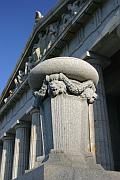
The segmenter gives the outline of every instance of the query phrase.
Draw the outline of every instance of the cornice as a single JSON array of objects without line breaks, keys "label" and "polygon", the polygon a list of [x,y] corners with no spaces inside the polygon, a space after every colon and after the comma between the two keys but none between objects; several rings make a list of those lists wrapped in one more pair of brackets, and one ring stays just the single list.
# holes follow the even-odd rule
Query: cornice
[{"label": "cornice", "polygon": [[0,115],[5,114],[7,110],[11,109],[12,105],[16,103],[16,101],[22,96],[20,95],[24,93],[23,92],[27,90],[29,87],[28,82],[28,78],[26,78],[26,79],[17,90],[15,90],[12,96],[8,98],[10,99],[1,107],[0,111]]},{"label": "cornice", "polygon": [[[83,23],[95,10],[99,5],[99,3],[106,1],[104,0],[89,0],[87,4],[83,8],[70,22],[64,31],[58,36],[56,41],[53,43],[51,47],[42,58],[41,60],[43,61],[44,60],[51,57],[57,56],[57,54],[55,54],[56,49],[58,49],[58,52],[61,47],[61,44],[63,47],[63,43],[67,41],[71,35],[71,33],[74,33]],[[67,0],[63,2],[61,2],[49,13],[48,13],[36,27],[34,27],[33,31],[26,45],[24,52],[23,52],[21,57],[17,64],[13,73],[9,79],[7,84],[2,94],[0,101],[1,106],[2,106],[2,102],[5,97],[6,94],[10,87],[12,81],[14,80],[15,76],[22,64],[23,63],[25,63],[25,58],[35,41],[35,39],[38,33],[48,25],[51,21],[55,20],[58,16],[64,9],[67,3],[74,2],[75,0]],[[14,98],[14,96],[18,96],[16,92],[9,100],[6,104],[4,104],[0,111],[0,114],[5,110],[8,105]],[[21,87],[25,85],[22,82]],[[21,89],[16,90],[19,92],[20,90]],[[25,81],[27,84],[27,79]]]}]

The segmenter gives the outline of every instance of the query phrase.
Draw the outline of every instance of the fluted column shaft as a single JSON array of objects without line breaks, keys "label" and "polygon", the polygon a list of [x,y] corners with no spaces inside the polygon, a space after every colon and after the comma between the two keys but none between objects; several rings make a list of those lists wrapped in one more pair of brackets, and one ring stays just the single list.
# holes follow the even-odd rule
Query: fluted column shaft
[{"label": "fluted column shaft", "polygon": [[13,166],[13,170],[12,177],[13,179],[18,177],[19,176],[20,176],[26,172],[24,171],[28,168],[29,154],[29,124],[27,123],[22,123],[24,124],[20,124],[16,126],[16,131],[15,144],[14,157]]},{"label": "fluted column shaft", "polygon": [[3,144],[1,142],[0,145],[0,169],[1,167],[2,155],[3,148]]},{"label": "fluted column shaft", "polygon": [[[106,98],[104,84],[103,73],[101,64],[99,58],[99,61],[97,61],[97,57],[96,59],[91,59],[91,63],[95,68],[97,71],[99,75],[99,82],[97,87],[97,91],[98,97],[94,104],[94,110],[95,128],[95,133],[96,151],[96,159],[97,163],[101,164],[104,168],[109,170],[113,169],[114,164],[113,162],[113,158],[111,142],[110,131],[109,126],[109,122],[107,108]],[[89,61],[90,63],[90,60]]]},{"label": "fluted column shaft", "polygon": [[35,164],[35,163],[37,156],[41,156],[42,154],[42,142],[41,127],[40,114],[40,110],[34,110],[36,109],[32,110],[31,114],[32,116],[31,131],[30,147],[30,152],[29,163],[29,167],[30,169],[34,168]]},{"label": "fluted column shaft", "polygon": [[14,137],[10,136],[6,136],[5,138],[4,136],[3,142],[3,146],[2,157],[1,168],[1,172],[0,179],[3,180],[11,180],[12,172],[13,157],[14,149]]},{"label": "fluted column shaft", "polygon": [[59,95],[54,98],[48,99],[46,101],[44,106],[45,120],[44,125],[45,125],[47,144],[46,149],[47,147],[47,152],[48,154],[51,149],[56,152],[62,152],[66,153],[70,155],[78,155],[85,156],[83,155],[89,152],[89,135],[88,114],[88,106],[87,99],[69,95]]}]

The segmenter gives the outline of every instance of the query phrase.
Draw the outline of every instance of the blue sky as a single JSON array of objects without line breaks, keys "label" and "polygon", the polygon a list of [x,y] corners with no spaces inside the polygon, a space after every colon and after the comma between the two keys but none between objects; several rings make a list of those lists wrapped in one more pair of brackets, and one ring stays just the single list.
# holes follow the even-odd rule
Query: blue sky
[{"label": "blue sky", "polygon": [[6,84],[9,77],[14,69],[17,62],[23,50],[31,32],[34,24],[34,19],[35,11],[38,10],[44,15],[53,7],[55,6],[55,4],[60,0],[0,0],[0,95]]}]

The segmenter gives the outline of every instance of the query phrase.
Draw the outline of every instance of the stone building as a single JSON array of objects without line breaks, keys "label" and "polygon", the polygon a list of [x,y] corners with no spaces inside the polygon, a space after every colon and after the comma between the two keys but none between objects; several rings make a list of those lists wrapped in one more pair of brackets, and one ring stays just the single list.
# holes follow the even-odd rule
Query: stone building
[{"label": "stone building", "polygon": [[0,98],[0,180],[9,180],[13,179],[24,180],[59,180],[104,179],[120,179],[120,145],[119,141],[120,131],[120,82],[119,78],[120,74],[119,66],[120,48],[120,0],[66,0],[60,2],[44,17],[37,10],[35,18],[35,24],[32,33],[20,58]]}]

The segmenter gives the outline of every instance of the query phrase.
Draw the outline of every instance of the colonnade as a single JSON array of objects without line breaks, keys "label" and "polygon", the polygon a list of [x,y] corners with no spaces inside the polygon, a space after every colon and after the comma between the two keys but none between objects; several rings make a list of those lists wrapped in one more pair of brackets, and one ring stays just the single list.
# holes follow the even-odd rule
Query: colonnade
[{"label": "colonnade", "polygon": [[[3,180],[8,180],[15,179],[18,177],[22,176],[25,172],[27,170],[29,170],[35,167],[35,163],[37,156],[41,155],[42,150],[41,139],[41,135],[40,116],[40,111],[36,110],[32,110],[31,113],[32,118],[32,122],[25,121],[21,121],[14,127],[15,133],[13,134],[9,133],[5,134],[0,143],[0,179]],[[31,127],[30,126],[31,123]]]}]

